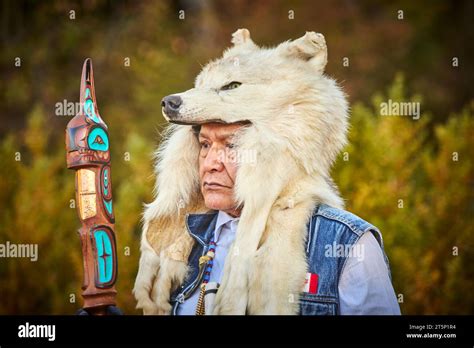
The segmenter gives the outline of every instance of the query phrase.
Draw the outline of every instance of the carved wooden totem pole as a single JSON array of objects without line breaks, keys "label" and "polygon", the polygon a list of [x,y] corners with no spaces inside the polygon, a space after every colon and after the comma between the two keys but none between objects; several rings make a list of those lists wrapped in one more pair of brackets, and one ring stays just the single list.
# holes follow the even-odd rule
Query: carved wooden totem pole
[{"label": "carved wooden totem pole", "polygon": [[107,126],[101,118],[98,111],[95,93],[92,62],[89,58],[84,61],[80,90],[80,111],[67,125],[66,134],[67,168],[75,170],[76,198],[78,213],[82,226],[79,231],[82,249],[84,273],[82,288],[82,296],[84,300],[83,310],[79,314],[99,315],[104,314],[116,314],[116,295],[115,284],[117,276],[117,257],[114,227],[115,222],[112,204],[112,195],[109,140]]}]

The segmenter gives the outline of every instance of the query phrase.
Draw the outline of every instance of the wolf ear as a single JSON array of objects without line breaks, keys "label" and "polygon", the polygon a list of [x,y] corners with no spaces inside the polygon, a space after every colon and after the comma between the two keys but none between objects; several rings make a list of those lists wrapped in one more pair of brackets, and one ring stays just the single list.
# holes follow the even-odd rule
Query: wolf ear
[{"label": "wolf ear", "polygon": [[327,48],[324,36],[322,34],[313,32],[306,32],[306,34],[300,38],[290,42],[284,43],[282,48],[285,55],[306,61],[314,67],[318,72],[323,73],[327,62]]},{"label": "wolf ear", "polygon": [[239,29],[232,34],[232,38],[231,41],[234,45],[234,47],[241,46],[253,47],[257,47],[250,37],[250,33],[248,29],[242,28],[243,29]]}]

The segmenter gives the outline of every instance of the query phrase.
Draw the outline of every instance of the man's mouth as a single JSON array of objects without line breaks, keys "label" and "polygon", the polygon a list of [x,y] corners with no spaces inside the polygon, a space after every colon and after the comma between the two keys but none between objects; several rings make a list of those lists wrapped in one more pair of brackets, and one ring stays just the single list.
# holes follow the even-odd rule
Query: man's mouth
[{"label": "man's mouth", "polygon": [[216,182],[204,182],[203,187],[210,190],[215,190],[225,188],[229,188],[229,187]]}]

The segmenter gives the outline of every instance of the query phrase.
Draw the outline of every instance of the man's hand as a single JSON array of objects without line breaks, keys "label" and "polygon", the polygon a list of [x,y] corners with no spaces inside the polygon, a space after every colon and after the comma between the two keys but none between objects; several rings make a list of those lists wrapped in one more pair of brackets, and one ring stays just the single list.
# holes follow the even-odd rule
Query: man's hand
[{"label": "man's hand", "polygon": [[[118,307],[114,306],[107,306],[105,315],[123,315],[123,313]],[[90,315],[90,313],[86,310],[82,308],[76,312],[76,315],[81,315],[79,316],[86,315]]]}]

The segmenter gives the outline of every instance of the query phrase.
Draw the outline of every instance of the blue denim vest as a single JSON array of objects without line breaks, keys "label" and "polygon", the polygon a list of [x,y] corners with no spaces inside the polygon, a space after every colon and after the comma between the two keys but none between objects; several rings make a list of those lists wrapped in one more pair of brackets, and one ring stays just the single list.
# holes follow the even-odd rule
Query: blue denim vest
[{"label": "blue denim vest", "polygon": [[[377,228],[359,217],[349,212],[321,204],[316,207],[308,224],[308,235],[306,241],[306,252],[309,270],[307,271],[318,275],[318,288],[315,294],[303,292],[300,295],[300,315],[339,315],[339,305],[338,282],[347,258],[343,256],[335,257],[326,257],[325,255],[328,245],[338,245],[349,246],[355,244],[362,235],[367,232],[372,232],[382,249],[385,261],[390,272],[389,262],[384,250],[382,236]],[[189,233],[196,241],[188,259],[190,269],[182,285],[172,293],[170,300],[172,307],[171,315],[176,315],[179,305],[197,289],[202,280],[203,268],[199,270],[198,263],[199,258],[207,253],[210,240],[214,232],[217,216],[217,212],[202,214],[188,214],[186,218],[186,226]]]}]

